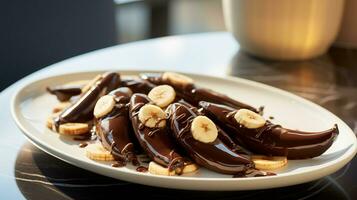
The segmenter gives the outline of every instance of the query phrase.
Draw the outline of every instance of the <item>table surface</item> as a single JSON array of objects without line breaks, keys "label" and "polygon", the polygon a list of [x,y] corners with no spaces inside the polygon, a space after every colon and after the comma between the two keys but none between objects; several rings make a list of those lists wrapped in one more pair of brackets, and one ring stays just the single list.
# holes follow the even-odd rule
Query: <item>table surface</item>
[{"label": "table surface", "polygon": [[171,70],[220,76],[230,75],[261,82],[289,91],[306,98],[326,108],[341,118],[357,133],[357,51],[333,48],[324,55],[312,60],[297,62],[283,62],[262,60],[251,56],[241,51],[230,34],[226,33],[205,33],[189,35],[168,37],[126,44],[100,50],[80,56],[55,64],[26,77],[0,93],[0,125],[1,131],[0,150],[2,158],[0,170],[0,199],[92,199],[99,198],[103,199],[123,192],[134,197],[145,196],[160,199],[204,198],[209,199],[257,199],[262,198],[289,199],[357,199],[357,158],[353,159],[349,164],[334,174],[306,184],[274,189],[253,191],[225,192],[206,192],[177,190],[149,187],[112,179],[75,167],[45,153],[27,141],[12,119],[10,112],[10,105],[11,97],[19,87],[33,80],[38,79],[51,75],[80,71],[113,69],[117,70],[124,69]]}]

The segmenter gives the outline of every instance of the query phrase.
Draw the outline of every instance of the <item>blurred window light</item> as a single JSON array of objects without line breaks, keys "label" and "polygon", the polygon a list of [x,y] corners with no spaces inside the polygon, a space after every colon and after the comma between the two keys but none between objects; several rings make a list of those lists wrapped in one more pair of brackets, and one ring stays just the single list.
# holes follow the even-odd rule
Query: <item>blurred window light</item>
[{"label": "blurred window light", "polygon": [[119,5],[120,4],[133,3],[134,2],[143,1],[141,0],[114,0],[114,3]]}]

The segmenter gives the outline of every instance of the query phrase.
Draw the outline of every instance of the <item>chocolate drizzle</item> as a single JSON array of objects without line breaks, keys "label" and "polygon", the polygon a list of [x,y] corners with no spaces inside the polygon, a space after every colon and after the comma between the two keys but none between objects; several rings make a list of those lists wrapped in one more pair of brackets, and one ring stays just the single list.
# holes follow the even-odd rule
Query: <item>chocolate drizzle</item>
[{"label": "chocolate drizzle", "polygon": [[132,125],[136,136],[141,146],[151,159],[157,163],[164,166],[169,168],[169,170],[182,171],[184,160],[182,156],[177,152],[174,145],[171,140],[169,136],[168,129],[165,127],[157,127],[151,128],[146,126],[139,120],[138,115],[140,108],[146,104],[151,103],[149,99],[146,95],[142,94],[134,94],[131,99],[130,104],[130,116],[132,120]]},{"label": "chocolate drizzle", "polygon": [[226,118],[230,118],[234,116],[236,113],[236,111],[231,111],[233,112],[228,112],[228,114],[226,114]]},{"label": "chocolate drizzle", "polygon": [[254,165],[247,154],[240,155],[235,152],[218,137],[214,142],[210,143],[203,143],[198,141],[193,138],[191,133],[190,128],[192,121],[197,115],[193,110],[182,104],[178,103],[174,103],[169,107],[170,111],[169,110],[170,116],[169,117],[170,127],[172,131],[173,135],[176,140],[187,152],[194,161],[200,165],[217,172],[228,174],[235,174],[246,170],[254,167]]},{"label": "chocolate drizzle", "polygon": [[157,129],[150,131],[148,134],[149,137],[152,137],[155,133],[159,132],[160,129]]},{"label": "chocolate drizzle", "polygon": [[200,102],[200,105],[207,116],[214,120],[224,128],[230,135],[233,138],[239,143],[249,149],[257,153],[275,156],[286,156],[290,159],[299,159],[310,158],[318,156],[325,152],[332,144],[339,132],[336,124],[332,129],[319,132],[306,132],[287,129],[280,126],[267,121],[265,125],[260,128],[254,129],[249,129],[240,124],[234,119],[234,115],[230,114],[235,112],[235,109],[224,105],[217,104],[206,102]]}]

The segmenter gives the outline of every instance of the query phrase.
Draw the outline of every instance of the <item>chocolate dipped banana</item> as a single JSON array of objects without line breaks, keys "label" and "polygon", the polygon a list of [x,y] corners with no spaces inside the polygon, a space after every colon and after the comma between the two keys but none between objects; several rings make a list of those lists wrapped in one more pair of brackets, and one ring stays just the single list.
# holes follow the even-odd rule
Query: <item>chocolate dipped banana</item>
[{"label": "chocolate dipped banana", "polygon": [[95,131],[99,138],[104,148],[112,154],[115,160],[119,162],[121,166],[125,165],[127,162],[131,162],[134,164],[138,163],[135,154],[134,150],[134,146],[130,138],[130,134],[132,133],[132,129],[129,117],[129,111],[128,104],[133,93],[129,88],[125,87],[121,87],[112,91],[107,95],[101,97],[97,102],[95,106],[94,111],[96,127]]},{"label": "chocolate dipped banana", "polygon": [[235,109],[229,106],[202,101],[199,104],[205,114],[210,117],[219,124],[238,142],[254,152],[271,156],[287,156],[288,159],[302,159],[315,157],[324,153],[333,143],[339,133],[337,125],[330,129],[319,132],[306,132],[288,129],[272,123],[266,120],[261,116],[247,109]]},{"label": "chocolate dipped banana", "polygon": [[166,123],[166,114],[160,107],[153,105],[149,98],[143,94],[135,94],[131,97],[130,104],[130,108],[129,112],[135,134],[141,146],[148,155],[155,163],[150,164],[149,168],[149,172],[162,175],[174,175],[183,173],[185,159],[178,153],[172,140],[170,137]]},{"label": "chocolate dipped banana", "polygon": [[196,86],[191,78],[181,74],[170,72],[166,72],[161,74],[160,73],[154,74],[141,74],[140,77],[144,80],[146,80],[152,83],[157,85],[161,85],[165,84],[170,85],[175,89],[178,95],[188,102],[197,107],[200,101],[207,101],[227,105],[233,107],[237,109],[244,108],[251,110],[257,113],[263,111],[255,108],[244,103],[238,101],[231,98],[226,95],[213,91],[213,90]]},{"label": "chocolate dipped banana", "polygon": [[254,168],[254,164],[250,159],[248,155],[240,155],[235,152],[228,146],[222,140],[218,135],[221,130],[206,116],[200,116],[191,109],[185,105],[180,103],[174,103],[167,109],[170,115],[169,118],[170,127],[173,135],[176,140],[186,151],[196,163],[214,171],[227,174],[237,174],[245,171],[248,169]]},{"label": "chocolate dipped banana", "polygon": [[82,93],[81,86],[77,85],[62,85],[64,86],[47,87],[47,91],[51,94],[55,95],[59,101],[64,102],[70,100],[71,97],[79,95]]},{"label": "chocolate dipped banana", "polygon": [[[52,127],[55,131],[66,134],[71,134],[71,129],[76,134],[81,134],[89,132],[89,126],[83,128],[87,121],[93,120],[93,111],[97,101],[100,97],[106,94],[116,88],[120,85],[120,78],[119,74],[115,73],[106,73],[101,75],[97,81],[84,93],[82,95],[77,101],[61,112],[58,116],[53,119],[53,123]],[[80,127],[81,125],[82,129],[76,129]],[[64,127],[68,127],[65,130]]]}]

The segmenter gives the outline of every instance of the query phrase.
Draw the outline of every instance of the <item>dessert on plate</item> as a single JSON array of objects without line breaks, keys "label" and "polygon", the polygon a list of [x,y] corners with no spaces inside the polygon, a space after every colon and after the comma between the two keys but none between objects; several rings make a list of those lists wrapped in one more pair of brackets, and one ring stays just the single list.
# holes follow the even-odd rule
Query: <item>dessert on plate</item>
[{"label": "dessert on plate", "polygon": [[315,132],[308,132],[295,130],[283,127],[268,120],[263,117],[263,107],[257,108],[215,91],[196,85],[194,80],[187,76],[173,72],[142,74],[135,78],[121,77],[119,73],[113,72],[108,72],[97,76],[90,80],[80,80],[62,85],[46,88],[49,93],[56,96],[59,102],[52,110],[52,114],[48,118],[46,122],[47,127],[55,132],[72,137],[80,136],[89,143],[81,143],[80,147],[86,148],[86,156],[91,160],[111,162],[113,167],[122,167],[128,165],[136,166],[138,172],[169,176],[182,175],[188,176],[193,173],[198,173],[200,166],[219,173],[233,175],[233,177],[252,177],[276,175],[274,171],[287,165],[289,159],[308,159],[319,156],[325,152],[334,142],[339,132],[337,125],[333,125],[331,129]]}]

